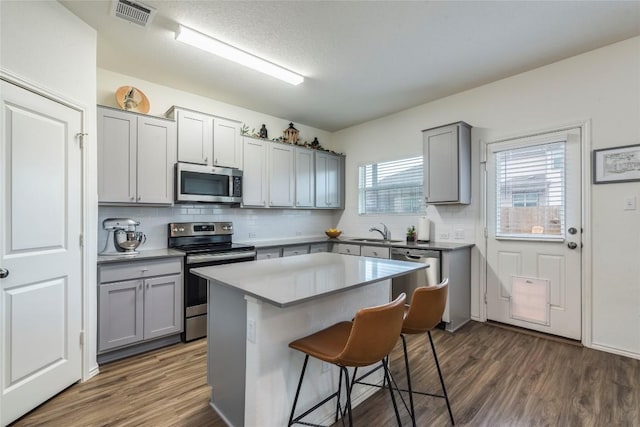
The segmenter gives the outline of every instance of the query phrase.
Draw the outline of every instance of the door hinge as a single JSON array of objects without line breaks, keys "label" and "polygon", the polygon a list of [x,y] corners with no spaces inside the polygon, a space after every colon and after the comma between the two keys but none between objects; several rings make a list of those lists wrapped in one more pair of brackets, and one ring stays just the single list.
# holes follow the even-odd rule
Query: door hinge
[{"label": "door hinge", "polygon": [[486,227],[484,229],[484,237],[487,238],[488,236],[488,231]]},{"label": "door hinge", "polygon": [[79,144],[81,149],[84,149],[84,138],[89,134],[87,133],[77,133],[76,136],[77,137],[79,138]]},{"label": "door hinge", "polygon": [[79,341],[80,347],[84,347],[84,331],[81,331],[79,335]]},{"label": "door hinge", "polygon": [[487,294],[485,291],[484,296],[484,303],[486,306],[487,302]]},{"label": "door hinge", "polygon": [[81,248],[84,247],[84,241],[83,234],[80,234],[79,237],[79,245]]}]

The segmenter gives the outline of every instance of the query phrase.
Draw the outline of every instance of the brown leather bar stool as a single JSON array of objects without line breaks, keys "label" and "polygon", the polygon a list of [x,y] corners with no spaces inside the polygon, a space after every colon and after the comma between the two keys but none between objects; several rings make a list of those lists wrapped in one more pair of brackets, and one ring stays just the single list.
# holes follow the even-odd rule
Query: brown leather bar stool
[{"label": "brown leather bar stool", "polygon": [[[390,375],[385,357],[391,352],[401,332],[403,321],[406,296],[403,292],[397,299],[390,303],[384,305],[360,309],[356,314],[353,321],[344,321],[308,336],[301,338],[290,343],[288,347],[306,353],[288,425],[296,424],[313,425],[300,420],[333,398],[337,396],[336,422],[339,414],[348,413],[349,425],[352,426],[352,416],[348,367],[361,367],[382,362],[384,367],[386,381],[390,382]],[[310,409],[294,418],[297,403],[309,356],[314,357],[325,362],[333,364],[340,368],[340,377],[338,390]],[[345,379],[346,401],[346,407],[343,412],[340,403],[340,393],[343,375]],[[401,425],[400,418],[393,390],[389,388],[398,425]]]},{"label": "brown leather bar stool", "polygon": [[[401,335],[403,346],[411,412],[412,421],[414,427],[416,425],[413,398],[413,393],[424,395],[444,398],[446,403],[450,418],[453,425],[455,424],[449,400],[441,371],[432,337],[431,332],[440,322],[446,305],[448,284],[448,278],[437,285],[421,287],[415,289],[412,297],[411,304],[405,307],[405,316],[402,328]],[[414,391],[412,389],[405,334],[422,334],[426,332],[428,336],[443,392],[443,395]]]}]

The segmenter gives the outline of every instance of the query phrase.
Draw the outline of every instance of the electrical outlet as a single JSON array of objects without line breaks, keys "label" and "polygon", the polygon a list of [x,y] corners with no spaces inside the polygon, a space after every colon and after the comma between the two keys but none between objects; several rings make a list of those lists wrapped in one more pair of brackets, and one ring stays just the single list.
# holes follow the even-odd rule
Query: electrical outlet
[{"label": "electrical outlet", "polygon": [[252,343],[256,343],[256,323],[255,319],[248,319],[247,326],[247,340]]},{"label": "electrical outlet", "polygon": [[634,196],[630,196],[632,197],[626,197],[624,200],[624,210],[636,210],[636,197]]},{"label": "electrical outlet", "polygon": [[458,240],[462,240],[465,238],[465,234],[464,229],[460,228],[459,229],[455,229],[454,234],[454,239]]},{"label": "electrical outlet", "polygon": [[439,232],[438,234],[438,238],[442,240],[446,240],[450,238],[449,232]]},{"label": "electrical outlet", "polygon": [[256,238],[256,233],[250,232],[248,235],[249,238]]}]

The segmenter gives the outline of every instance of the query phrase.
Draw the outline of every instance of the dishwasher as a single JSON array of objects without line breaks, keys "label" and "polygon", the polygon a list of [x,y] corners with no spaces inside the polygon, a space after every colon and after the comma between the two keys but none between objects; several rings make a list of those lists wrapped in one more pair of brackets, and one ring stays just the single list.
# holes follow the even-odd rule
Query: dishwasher
[{"label": "dishwasher", "polygon": [[422,269],[415,272],[392,279],[392,298],[395,299],[400,293],[404,292],[407,297],[407,303],[409,304],[415,288],[422,286],[429,286],[438,284],[441,280],[441,258],[440,251],[424,249],[391,248],[391,259],[413,262],[423,263],[428,265],[427,269]]}]

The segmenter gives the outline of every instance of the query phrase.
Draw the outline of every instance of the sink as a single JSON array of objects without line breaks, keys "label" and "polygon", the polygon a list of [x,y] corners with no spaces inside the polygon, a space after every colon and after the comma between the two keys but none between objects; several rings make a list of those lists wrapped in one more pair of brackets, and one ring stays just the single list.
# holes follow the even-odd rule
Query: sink
[{"label": "sink", "polygon": [[402,240],[389,240],[374,238],[353,238],[348,240],[350,240],[350,241],[366,243],[393,243],[402,242]]}]

